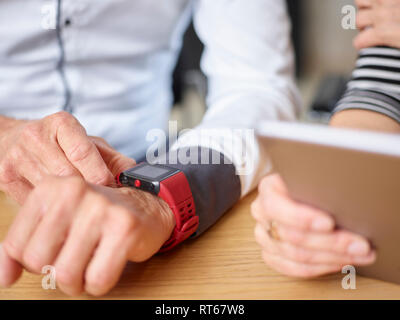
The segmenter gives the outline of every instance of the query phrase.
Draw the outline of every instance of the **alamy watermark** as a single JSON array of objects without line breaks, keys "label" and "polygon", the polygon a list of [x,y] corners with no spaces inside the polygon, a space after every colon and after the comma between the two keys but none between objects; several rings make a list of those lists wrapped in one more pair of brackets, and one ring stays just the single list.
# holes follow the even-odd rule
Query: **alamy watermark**
[{"label": "alamy watermark", "polygon": [[357,16],[357,10],[355,6],[351,5],[345,5],[344,7],[343,5],[341,12],[343,16],[341,21],[341,25],[343,29],[348,30],[353,30],[357,29],[357,20],[356,22]]},{"label": "alamy watermark", "polygon": [[347,290],[352,289],[352,290],[356,289],[356,270],[354,266],[350,265],[347,265],[342,268],[342,274],[346,274],[347,275],[343,277],[341,284],[343,289]]},{"label": "alamy watermark", "polygon": [[[347,265],[342,267],[342,274],[346,274],[342,279],[341,284],[342,288],[346,290],[356,290],[356,270],[354,266],[350,265]],[[56,290],[56,271],[55,266],[47,265],[42,268],[42,274],[44,275],[42,279],[42,288],[45,290]]]},{"label": "alamy watermark", "polygon": [[[146,162],[154,164],[175,164],[179,163],[184,165],[191,164],[199,165],[216,164],[235,164],[237,175],[249,175],[253,173],[255,168],[255,164],[254,153],[256,149],[256,143],[255,130],[251,129],[233,128],[208,128],[184,129],[178,133],[178,126],[176,121],[169,121],[168,133],[161,129],[153,129],[149,131],[146,136],[146,140],[151,143],[146,153]],[[223,159],[220,154],[224,154]]]},{"label": "alamy watermark", "polygon": [[57,19],[57,9],[56,5],[53,0],[52,2],[48,1],[48,2],[42,5],[41,8],[42,19],[41,20],[41,27],[45,30],[52,30],[56,29]]},{"label": "alamy watermark", "polygon": [[45,290],[50,290],[48,289],[55,290],[56,288],[56,271],[55,267],[50,265],[47,265],[42,268],[42,273],[44,276],[42,279],[42,288]]}]

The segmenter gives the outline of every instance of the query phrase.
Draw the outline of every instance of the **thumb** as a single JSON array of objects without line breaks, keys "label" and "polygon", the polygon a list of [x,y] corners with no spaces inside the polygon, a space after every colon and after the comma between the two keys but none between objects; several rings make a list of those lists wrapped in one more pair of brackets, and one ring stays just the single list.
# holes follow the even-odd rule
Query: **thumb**
[{"label": "thumb", "polygon": [[135,166],[137,161],[126,156],[112,148],[104,139],[97,137],[90,137],[98,149],[104,161],[109,169],[115,178],[119,173]]},{"label": "thumb", "polygon": [[20,276],[22,272],[22,268],[20,264],[9,256],[4,249],[1,243],[0,244],[0,286],[4,287],[8,287],[14,283]]}]

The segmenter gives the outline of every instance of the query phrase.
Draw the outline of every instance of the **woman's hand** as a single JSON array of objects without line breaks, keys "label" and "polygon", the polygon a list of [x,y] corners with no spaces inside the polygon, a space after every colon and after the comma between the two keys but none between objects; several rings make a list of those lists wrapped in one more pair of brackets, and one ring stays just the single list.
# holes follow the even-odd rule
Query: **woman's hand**
[{"label": "woman's hand", "polygon": [[373,263],[375,259],[375,254],[371,249],[369,242],[364,238],[356,234],[347,231],[335,229],[334,219],[327,213],[312,207],[297,202],[290,198],[285,185],[279,175],[275,174],[263,179],[259,186],[259,195],[252,205],[252,214],[257,223],[255,229],[255,237],[262,249],[262,255],[265,263],[275,270],[289,276],[304,278],[309,278],[340,271],[344,265],[367,265]]},{"label": "woman's hand", "polygon": [[361,31],[354,41],[354,45],[358,49],[382,45],[398,48],[400,48],[400,0],[355,0],[359,10],[357,16],[357,26]]},{"label": "woman's hand", "polygon": [[68,295],[79,295],[83,290],[93,295],[102,295],[109,291],[117,282],[127,261],[140,262],[148,259],[156,253],[172,233],[175,225],[174,215],[166,203],[157,197],[142,191],[125,188],[117,189],[89,184],[79,177],[49,177],[35,188],[15,219],[0,250],[0,285],[9,286],[19,278],[23,266],[26,270],[40,274],[44,265],[51,265],[55,266],[57,286]]}]

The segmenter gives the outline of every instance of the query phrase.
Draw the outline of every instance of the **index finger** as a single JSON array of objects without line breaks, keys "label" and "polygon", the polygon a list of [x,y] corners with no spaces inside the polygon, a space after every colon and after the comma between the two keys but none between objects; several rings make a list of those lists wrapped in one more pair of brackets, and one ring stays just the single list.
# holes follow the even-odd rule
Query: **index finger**
[{"label": "index finger", "polygon": [[78,125],[72,125],[67,123],[59,127],[57,131],[57,141],[68,159],[82,175],[87,182],[95,184],[107,185],[114,182],[114,178],[103,159],[97,148],[87,135],[85,129],[77,122]]}]

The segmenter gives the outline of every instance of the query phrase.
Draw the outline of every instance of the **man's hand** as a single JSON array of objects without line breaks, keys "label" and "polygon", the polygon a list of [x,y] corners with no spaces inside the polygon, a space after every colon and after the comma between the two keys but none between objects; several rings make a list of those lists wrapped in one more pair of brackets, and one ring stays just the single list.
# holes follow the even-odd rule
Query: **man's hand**
[{"label": "man's hand", "polygon": [[135,162],[112,149],[105,141],[100,138],[88,137],[84,128],[73,116],[65,112],[59,112],[40,120],[28,121],[6,119],[2,118],[0,122],[0,190],[4,191],[20,204],[24,202],[30,191],[48,175],[61,176],[81,176],[87,181],[94,184],[107,185],[114,182],[114,176],[121,168],[126,169],[133,166]]},{"label": "man's hand", "polygon": [[359,9],[357,16],[357,26],[361,31],[359,35],[355,38],[354,42],[355,48],[360,49],[375,46],[383,45],[400,48],[400,0],[356,0],[356,3]]},{"label": "man's hand", "polygon": [[0,251],[0,284],[7,286],[16,281],[21,272],[21,266],[34,273],[41,273],[43,265],[55,265],[57,286],[68,295],[77,295],[84,290],[93,295],[103,295],[116,284],[127,261],[140,262],[148,259],[157,252],[166,240],[170,237],[175,225],[174,215],[165,202],[157,197],[141,191],[124,188],[117,189],[89,184],[76,177],[50,177],[34,189],[13,223]]},{"label": "man's hand", "polygon": [[291,199],[284,184],[279,175],[275,174],[264,178],[259,187],[259,195],[252,205],[252,214],[257,222],[255,229],[255,238],[262,248],[262,254],[264,262],[277,271],[292,277],[309,278],[340,271],[344,265],[367,265],[373,263],[375,259],[375,254],[371,249],[368,241],[362,237],[347,231],[335,229],[334,219],[327,213],[307,205],[302,204]]}]

